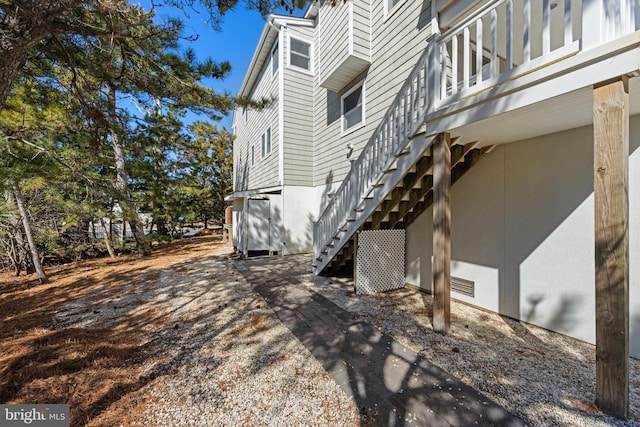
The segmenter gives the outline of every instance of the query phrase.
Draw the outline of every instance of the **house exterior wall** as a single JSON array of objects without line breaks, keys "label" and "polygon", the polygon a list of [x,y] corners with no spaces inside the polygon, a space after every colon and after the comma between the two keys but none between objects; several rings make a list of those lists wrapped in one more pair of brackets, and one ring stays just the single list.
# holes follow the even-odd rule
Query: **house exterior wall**
[{"label": "house exterior wall", "polygon": [[[475,294],[473,298],[453,293],[456,299],[589,342],[595,342],[595,302],[593,164],[593,129],[590,126],[499,146],[452,186],[452,276],[475,281]],[[630,122],[630,309],[631,355],[640,358],[640,245],[636,236],[640,235],[640,116],[633,116]],[[407,229],[407,282],[428,289],[432,287],[431,257],[432,253],[432,213],[430,209]]]},{"label": "house exterior wall", "polygon": [[[370,18],[371,26],[371,66],[338,92],[335,92],[319,86],[320,80],[317,74],[314,86],[314,166],[313,181],[314,185],[323,187],[322,192],[333,183],[340,183],[350,169],[350,163],[347,154],[347,144],[354,144],[354,149],[352,158],[356,158],[379,124],[403,83],[427,45],[427,37],[431,35],[431,6],[429,1],[421,2],[402,1],[385,17],[384,2],[371,2]],[[350,132],[342,132],[341,107],[341,97],[363,79],[365,84],[364,121],[365,125]],[[326,51],[331,49],[331,44],[327,44],[319,35],[327,33],[325,28],[336,24],[330,18],[339,12],[326,3],[320,7],[316,36],[317,56],[327,55]],[[345,4],[341,8],[349,6]],[[358,14],[365,12],[360,10]]]},{"label": "house exterior wall", "polygon": [[[238,107],[234,112],[234,121],[236,138],[234,144],[234,191],[242,191],[279,185],[279,144],[278,107],[278,76],[272,76],[270,61],[266,61],[254,88],[251,94],[251,99],[274,99],[273,103],[268,107],[262,110],[248,109],[243,115],[243,107]],[[271,152],[262,159],[261,153],[261,136],[271,127]],[[254,164],[251,164],[251,146],[254,146]]]},{"label": "house exterior wall", "polygon": [[310,28],[289,26],[283,29],[283,43],[286,65],[281,71],[283,75],[282,93],[283,135],[283,169],[284,185],[309,186],[313,185],[313,128],[312,124],[313,104],[313,69],[315,65],[312,60],[312,72],[306,72],[289,64],[289,41],[292,37],[312,44],[312,53],[315,49],[314,45],[314,29]]},{"label": "house exterior wall", "polygon": [[[236,250],[246,255],[264,250],[265,243],[271,252],[291,254],[311,251],[312,219],[318,214],[313,195],[313,128],[312,124],[313,104],[314,60],[313,56],[315,29],[306,22],[301,25],[291,22],[286,26],[277,21],[278,31],[272,42],[263,44],[261,48],[269,50],[269,55],[255,55],[266,57],[249,95],[254,101],[263,98],[274,99],[268,108],[261,110],[251,110],[245,115],[242,108],[237,108],[234,113],[234,123],[236,138],[234,153],[234,244]],[[290,64],[290,42],[292,37],[311,44],[311,69],[307,71]],[[262,158],[262,136],[269,127],[271,132],[271,152]],[[250,205],[255,205],[254,211],[265,204],[259,199],[269,199],[269,217],[257,218]],[[278,43],[278,70],[273,74],[272,54],[274,43]],[[251,146],[254,150],[254,163],[251,167]],[[285,216],[285,206],[289,214]]]},{"label": "house exterior wall", "polygon": [[324,80],[337,66],[345,60],[349,53],[348,45],[349,35],[349,24],[348,13],[350,6],[347,2],[337,2],[332,7],[331,2],[324,1],[320,7],[316,37],[318,72],[319,81]]},{"label": "house exterior wall", "polygon": [[282,255],[301,253],[310,253],[312,248],[313,226],[313,221],[317,216],[316,201],[315,194],[312,188],[305,186],[285,186],[283,189],[282,222],[283,220],[282,233]]},{"label": "house exterior wall", "polygon": [[352,30],[351,49],[353,54],[363,58],[369,58],[371,55],[371,23],[370,19],[371,13],[371,1],[355,1],[351,0],[352,6],[351,17],[353,29]]}]

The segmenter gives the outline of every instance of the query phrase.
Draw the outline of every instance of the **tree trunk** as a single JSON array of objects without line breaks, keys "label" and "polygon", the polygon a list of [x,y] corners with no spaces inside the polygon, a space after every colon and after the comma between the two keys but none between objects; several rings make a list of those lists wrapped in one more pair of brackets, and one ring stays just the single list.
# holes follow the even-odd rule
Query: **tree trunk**
[{"label": "tree trunk", "polygon": [[122,222],[121,237],[120,235],[121,241],[121,248],[124,253],[126,250],[126,236],[127,222],[123,220]]},{"label": "tree trunk", "polygon": [[[28,260],[29,259],[26,248],[20,225],[20,218],[17,216],[12,214],[9,218],[10,229],[7,230],[9,234],[10,248],[8,249],[8,253],[14,268],[16,277],[20,276],[20,272],[24,269],[27,275],[32,273],[33,269]],[[6,188],[5,193],[5,199],[9,206],[16,206],[15,199],[11,190]]]},{"label": "tree trunk", "polygon": [[26,60],[28,51],[23,49],[13,50],[14,49],[8,50],[2,49],[0,52],[0,56],[2,59],[2,65],[0,68],[0,111],[2,111],[5,105],[6,100],[10,93],[14,83],[17,79],[18,73],[23,66]]},{"label": "tree trunk", "polygon": [[[104,231],[104,238],[106,247],[109,254],[110,258],[115,258],[115,252],[111,244],[110,235],[107,231],[106,225],[105,221],[103,217],[100,217],[100,222],[102,227]],[[95,230],[94,232],[94,238],[95,236]]]},{"label": "tree trunk", "polygon": [[60,2],[29,1],[31,2],[3,2],[2,13],[0,17],[0,26],[2,30],[0,34],[0,58],[2,58],[2,66],[0,66],[0,112],[4,108],[6,100],[9,95],[14,84],[18,79],[18,75],[26,62],[31,49],[36,46],[51,33],[51,24],[56,17],[66,11],[69,7],[61,7]]},{"label": "tree trunk", "polygon": [[111,143],[115,158],[116,168],[116,180],[115,187],[119,197],[120,205],[123,215],[123,230],[125,227],[125,223],[129,222],[134,238],[138,252],[142,256],[150,255],[151,251],[151,247],[145,240],[144,231],[138,214],[129,196],[127,182],[128,184],[128,175],[126,168],[124,151],[116,131],[114,122],[116,106],[115,95],[115,88],[110,84],[107,92],[108,94],[109,106],[111,118],[111,127],[110,131]]},{"label": "tree trunk", "polygon": [[20,213],[26,237],[30,248],[32,260],[40,282],[42,284],[48,283],[48,279],[43,269],[33,235],[27,211],[26,210],[18,184],[14,181],[12,184],[13,195]]}]

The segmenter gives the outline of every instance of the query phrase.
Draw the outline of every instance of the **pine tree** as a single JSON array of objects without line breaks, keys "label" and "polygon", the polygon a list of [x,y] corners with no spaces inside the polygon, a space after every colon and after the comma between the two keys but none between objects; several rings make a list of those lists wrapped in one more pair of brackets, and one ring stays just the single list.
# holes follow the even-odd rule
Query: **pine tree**
[{"label": "pine tree", "polygon": [[[139,37],[139,30],[145,28],[152,13],[132,4],[125,0],[1,0],[0,5],[0,69],[0,110],[3,109],[12,87],[22,77],[41,77],[50,64],[58,64],[63,68],[72,67],[68,62],[70,58],[66,56],[67,44],[91,44],[95,39],[131,41]],[[158,3],[191,10],[198,5],[202,6],[209,14],[211,24],[216,27],[224,14],[238,5],[238,0],[165,0]],[[247,0],[245,4],[265,14],[276,8],[283,7],[288,10],[303,6],[307,2],[302,0]],[[169,33],[172,31],[173,23],[169,22],[161,29]]]}]

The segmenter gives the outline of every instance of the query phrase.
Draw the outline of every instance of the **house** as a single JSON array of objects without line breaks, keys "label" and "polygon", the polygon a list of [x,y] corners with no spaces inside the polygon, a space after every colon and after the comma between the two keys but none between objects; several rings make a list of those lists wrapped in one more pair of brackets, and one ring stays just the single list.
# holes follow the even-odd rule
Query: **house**
[{"label": "house", "polygon": [[351,0],[314,3],[301,18],[270,16],[239,94],[253,98],[272,97],[275,103],[261,111],[236,109],[234,156],[234,247],[244,254],[313,252],[314,273],[319,274],[335,269],[353,267],[357,281],[372,286],[413,284],[434,293],[434,328],[446,334],[449,326],[449,297],[597,344],[598,405],[623,418],[628,410],[628,354],[640,358],[640,104],[637,94],[640,87],[640,8],[634,0]]}]

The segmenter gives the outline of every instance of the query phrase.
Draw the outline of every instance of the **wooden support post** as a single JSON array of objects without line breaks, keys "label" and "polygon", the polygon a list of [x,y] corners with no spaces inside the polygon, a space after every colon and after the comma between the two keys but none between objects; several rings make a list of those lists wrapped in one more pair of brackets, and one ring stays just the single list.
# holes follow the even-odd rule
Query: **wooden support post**
[{"label": "wooden support post", "polygon": [[436,332],[447,334],[450,326],[450,262],[451,258],[450,231],[451,220],[450,209],[451,150],[450,152],[451,139],[449,133],[442,133],[437,136],[432,145],[434,195],[433,200],[433,280],[434,284],[433,303],[433,327]]},{"label": "wooden support post", "polygon": [[596,404],[607,413],[623,419],[628,418],[629,398],[629,250],[628,193],[629,123],[629,104],[628,79],[623,77],[594,87],[594,186],[595,208],[595,270],[596,294]]}]

